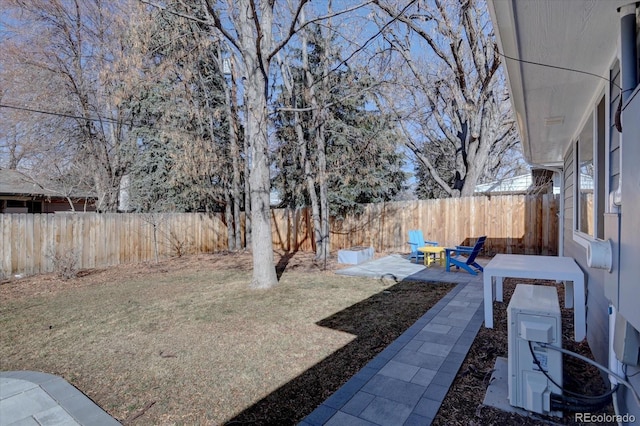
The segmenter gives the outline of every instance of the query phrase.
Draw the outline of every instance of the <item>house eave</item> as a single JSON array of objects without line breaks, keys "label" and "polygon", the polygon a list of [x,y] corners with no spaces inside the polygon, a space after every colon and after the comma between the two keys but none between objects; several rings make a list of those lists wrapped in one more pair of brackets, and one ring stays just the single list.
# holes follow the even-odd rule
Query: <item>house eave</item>
[{"label": "house eave", "polygon": [[[524,100],[524,95],[522,77],[522,71],[520,67],[520,63],[516,61],[508,62],[502,57],[503,68],[509,89],[510,95],[510,101],[519,133],[524,156],[530,162],[532,161],[531,152],[526,124],[523,117],[526,117],[526,106]],[[494,30],[498,47],[500,53],[509,52],[514,52],[514,57],[521,59],[517,56],[519,51],[518,46],[516,27],[513,5],[510,1],[497,9],[495,7],[494,1],[488,1],[488,9],[494,26]],[[495,25],[500,22],[503,25]]]},{"label": "house eave", "polygon": [[588,106],[595,103],[607,85],[610,65],[617,55],[618,29],[618,18],[617,8],[629,2],[628,0],[615,0],[604,2],[587,2],[580,0],[549,1],[489,0],[488,6],[500,52],[513,59],[502,58],[511,97],[511,101],[522,143],[524,156],[532,164],[554,167],[561,164],[566,147],[576,138],[587,119]]}]

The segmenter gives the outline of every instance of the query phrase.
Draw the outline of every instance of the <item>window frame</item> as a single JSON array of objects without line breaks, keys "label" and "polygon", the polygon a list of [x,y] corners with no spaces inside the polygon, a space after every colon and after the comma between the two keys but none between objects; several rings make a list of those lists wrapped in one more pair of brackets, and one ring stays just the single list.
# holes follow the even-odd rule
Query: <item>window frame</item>
[{"label": "window frame", "polygon": [[[609,180],[606,176],[609,172],[608,162],[609,158],[610,134],[609,130],[610,118],[610,91],[603,88],[598,94],[590,105],[589,112],[584,118],[577,135],[572,139],[573,155],[573,218],[572,229],[574,241],[587,249],[591,241],[604,238],[604,214],[607,210],[609,187]],[[594,176],[593,181],[593,203],[591,211],[593,218],[593,235],[580,230],[580,139],[588,122],[592,121],[591,131],[592,141],[591,146],[593,157]],[[599,116],[599,110],[602,115]]]}]

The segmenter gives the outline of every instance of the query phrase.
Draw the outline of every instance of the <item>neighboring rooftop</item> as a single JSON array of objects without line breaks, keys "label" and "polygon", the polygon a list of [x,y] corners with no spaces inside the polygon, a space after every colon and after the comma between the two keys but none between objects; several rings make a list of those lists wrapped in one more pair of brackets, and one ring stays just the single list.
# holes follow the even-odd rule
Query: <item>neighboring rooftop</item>
[{"label": "neighboring rooftop", "polygon": [[46,189],[35,181],[35,180],[16,170],[4,169],[0,169],[0,194],[24,195],[37,196],[60,196],[62,192],[51,189]]},{"label": "neighboring rooftop", "polygon": [[70,196],[76,198],[92,198],[93,196],[81,190],[74,190],[72,194],[68,194],[68,189],[63,188],[56,182],[46,179],[35,179],[19,171],[10,169],[0,169],[0,195],[15,195],[28,196],[51,197],[61,197]]},{"label": "neighboring rooftop", "polygon": [[[478,184],[475,189],[475,193],[489,193],[493,194],[504,193],[525,193],[530,190],[533,182],[532,174],[527,174],[498,180],[483,184]],[[559,194],[560,188],[554,182],[553,191],[554,194]]]}]

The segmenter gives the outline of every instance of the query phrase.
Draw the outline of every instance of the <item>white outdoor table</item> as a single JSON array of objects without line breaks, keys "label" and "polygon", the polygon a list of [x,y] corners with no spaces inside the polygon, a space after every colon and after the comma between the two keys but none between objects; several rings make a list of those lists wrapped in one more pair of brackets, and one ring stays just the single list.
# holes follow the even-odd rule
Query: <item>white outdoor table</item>
[{"label": "white outdoor table", "polygon": [[[484,300],[485,326],[493,329],[493,299],[503,302],[503,293],[502,280],[507,277],[563,281],[565,286],[565,307],[574,309],[574,323],[575,341],[582,341],[586,336],[586,302],[584,278],[584,274],[573,258],[567,257],[506,254],[497,254],[484,268],[483,276],[484,282]],[[495,292],[494,289],[494,278],[495,280]]]}]

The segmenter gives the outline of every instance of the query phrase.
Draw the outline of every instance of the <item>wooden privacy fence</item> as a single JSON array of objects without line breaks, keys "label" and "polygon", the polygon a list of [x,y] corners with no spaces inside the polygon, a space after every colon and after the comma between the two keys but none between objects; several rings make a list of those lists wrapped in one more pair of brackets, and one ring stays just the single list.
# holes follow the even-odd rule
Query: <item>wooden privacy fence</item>
[{"label": "wooden privacy fence", "polygon": [[0,214],[0,272],[6,274],[36,274],[55,270],[55,263],[61,261],[70,254],[76,258],[76,268],[83,269],[154,260],[156,253],[156,241],[159,259],[186,253],[226,251],[227,245],[227,228],[219,215],[182,213],[174,214],[58,213],[53,214]]},{"label": "wooden privacy fence", "polygon": [[332,223],[331,246],[335,249],[358,245],[373,246],[376,251],[393,251],[406,252],[410,248],[407,244],[408,230],[419,229],[423,231],[425,239],[438,242],[440,246],[451,247],[457,245],[473,245],[477,237],[487,235],[487,240],[484,247],[484,254],[509,253],[555,255],[558,250],[558,225],[559,197],[552,194],[536,195],[483,196],[452,199],[420,200],[369,205],[362,214],[350,216],[341,221]]},{"label": "wooden privacy fence", "polygon": [[[31,274],[55,271],[55,263],[70,254],[77,260],[76,267],[82,269],[154,260],[157,252],[159,259],[186,253],[209,253],[227,250],[227,228],[222,215],[201,213],[145,214],[58,213],[54,214],[0,214],[0,275]],[[421,229],[427,239],[437,241],[444,246],[472,243],[478,236],[487,235],[485,253],[557,254],[558,241],[558,197],[551,195],[512,195],[502,196],[394,202],[364,205],[362,213],[350,215],[341,220],[333,219],[330,225],[331,252],[355,246],[372,246],[377,252],[408,252],[408,230]],[[310,209],[277,209],[271,211],[274,249],[284,251],[312,251],[315,246]]]}]

